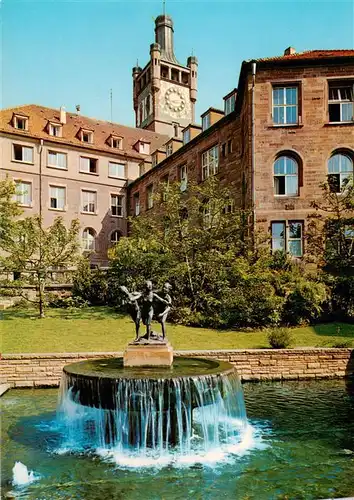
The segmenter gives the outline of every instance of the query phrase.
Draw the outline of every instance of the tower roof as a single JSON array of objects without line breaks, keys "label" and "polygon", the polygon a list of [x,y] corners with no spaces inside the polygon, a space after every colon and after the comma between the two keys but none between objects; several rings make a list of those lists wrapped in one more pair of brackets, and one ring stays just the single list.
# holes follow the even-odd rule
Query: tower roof
[{"label": "tower roof", "polygon": [[165,14],[163,15],[159,15],[155,20],[155,42],[159,44],[161,49],[161,60],[175,64],[181,66],[174,53],[174,46],[173,35],[174,31],[173,26],[173,21],[171,17]]}]

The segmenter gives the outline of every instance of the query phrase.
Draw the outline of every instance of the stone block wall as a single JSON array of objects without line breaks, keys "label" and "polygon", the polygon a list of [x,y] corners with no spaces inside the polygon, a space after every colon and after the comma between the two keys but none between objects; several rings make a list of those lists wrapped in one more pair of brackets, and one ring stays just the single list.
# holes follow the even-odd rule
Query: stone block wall
[{"label": "stone block wall", "polygon": [[[184,351],[176,351],[174,355],[182,355],[192,357],[213,358],[228,361],[235,365],[240,376],[243,381],[316,379],[325,378],[347,377],[354,375],[354,349],[301,348],[274,350],[270,349],[238,350]],[[54,387],[59,385],[61,377],[63,366],[67,364],[87,359],[117,357],[123,354],[119,352],[97,353],[56,353],[34,354],[4,354],[0,361],[0,383],[8,383],[12,387]]]}]

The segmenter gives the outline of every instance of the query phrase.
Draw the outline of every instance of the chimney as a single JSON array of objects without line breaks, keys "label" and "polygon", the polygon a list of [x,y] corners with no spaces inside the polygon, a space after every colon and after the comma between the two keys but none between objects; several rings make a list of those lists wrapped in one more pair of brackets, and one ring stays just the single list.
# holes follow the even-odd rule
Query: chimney
[{"label": "chimney", "polygon": [[65,124],[66,124],[66,111],[64,106],[61,106],[60,109],[60,123]]},{"label": "chimney", "polygon": [[296,53],[296,49],[295,48],[290,46],[291,47],[286,48],[284,51],[284,56],[291,55],[292,55]]},{"label": "chimney", "polygon": [[75,106],[77,107],[76,108],[77,114],[80,114],[80,109],[81,109],[79,104]]}]

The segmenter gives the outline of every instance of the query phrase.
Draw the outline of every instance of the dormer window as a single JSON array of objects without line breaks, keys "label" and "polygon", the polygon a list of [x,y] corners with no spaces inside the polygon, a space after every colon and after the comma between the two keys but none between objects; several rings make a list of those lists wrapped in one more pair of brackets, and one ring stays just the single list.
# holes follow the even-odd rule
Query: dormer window
[{"label": "dormer window", "polygon": [[123,145],[123,140],[121,137],[113,136],[113,135],[109,138],[109,142],[108,140],[110,147],[111,147],[115,149],[122,149]]},{"label": "dormer window", "polygon": [[19,115],[14,115],[13,123],[15,128],[21,130],[28,130],[28,117],[23,116]]},{"label": "dormer window", "polygon": [[156,153],[152,155],[152,167],[155,167],[157,164],[158,163],[157,159],[157,155]]},{"label": "dormer window", "polygon": [[81,141],[85,143],[92,144],[93,142],[93,131],[92,131],[81,129],[80,136]]},{"label": "dormer window", "polygon": [[140,154],[149,155],[150,153],[150,143],[145,141],[139,140],[136,144],[135,146],[137,150]]},{"label": "dormer window", "polygon": [[172,142],[170,143],[168,143],[166,147],[166,156],[169,156],[173,154],[173,146]]},{"label": "dormer window", "polygon": [[206,114],[208,115],[203,116],[202,121],[202,131],[204,131],[210,127],[210,113]]},{"label": "dormer window", "polygon": [[225,115],[227,115],[234,111],[235,109],[235,94],[232,94],[232,95],[225,99]]},{"label": "dormer window", "polygon": [[184,145],[188,143],[190,140],[190,129],[188,129],[183,132],[183,143]]},{"label": "dormer window", "polygon": [[56,137],[61,137],[62,135],[62,126],[59,124],[49,123],[49,135]]}]

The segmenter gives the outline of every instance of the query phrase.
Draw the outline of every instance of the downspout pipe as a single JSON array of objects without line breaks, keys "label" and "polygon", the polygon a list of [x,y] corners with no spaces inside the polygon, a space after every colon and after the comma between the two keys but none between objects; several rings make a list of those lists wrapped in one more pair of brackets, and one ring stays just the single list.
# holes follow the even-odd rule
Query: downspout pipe
[{"label": "downspout pipe", "polygon": [[256,201],[255,178],[255,92],[256,70],[256,62],[252,61],[251,65],[252,73],[252,79],[251,102],[251,192],[252,214],[252,237],[253,245],[255,245],[256,219]]}]

